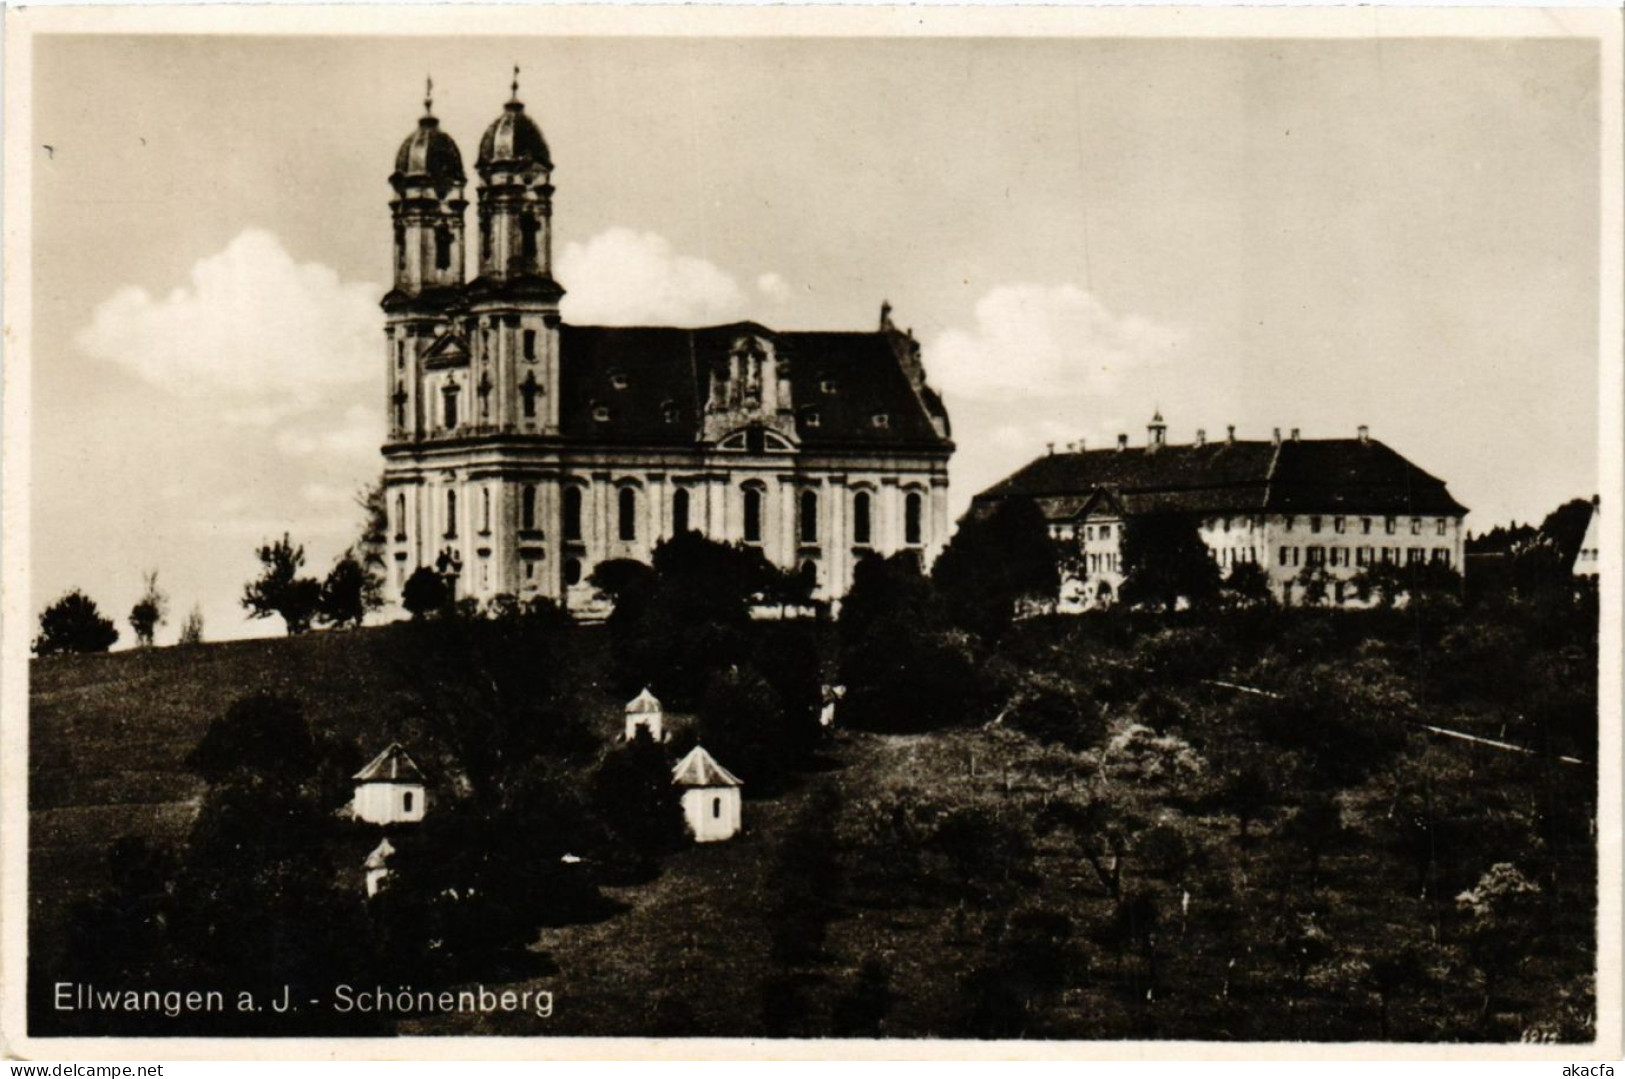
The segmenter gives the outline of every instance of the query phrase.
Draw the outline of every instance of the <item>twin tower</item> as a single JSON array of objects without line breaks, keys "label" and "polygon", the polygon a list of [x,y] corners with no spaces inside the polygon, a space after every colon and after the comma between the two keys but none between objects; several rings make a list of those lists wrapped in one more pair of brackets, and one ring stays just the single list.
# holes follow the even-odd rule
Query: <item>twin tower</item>
[{"label": "twin tower", "polygon": [[[393,231],[393,286],[382,302],[390,351],[390,441],[402,441],[471,428],[526,429],[541,434],[558,419],[547,415],[547,388],[556,372],[556,332],[563,289],[553,280],[551,267],[552,161],[543,134],[518,100],[517,71],[512,98],[483,134],[476,163],[478,271],[473,281],[465,281],[465,175],[460,149],[432,112],[432,98],[425,98],[425,114],[399,149],[390,181]],[[485,377],[471,386],[454,376],[425,380],[422,376],[434,368],[480,370]]]}]

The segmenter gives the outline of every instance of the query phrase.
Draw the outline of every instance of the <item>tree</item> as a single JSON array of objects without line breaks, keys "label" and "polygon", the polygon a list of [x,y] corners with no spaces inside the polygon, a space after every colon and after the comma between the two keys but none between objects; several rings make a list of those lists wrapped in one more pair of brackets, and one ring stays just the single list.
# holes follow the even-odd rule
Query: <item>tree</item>
[{"label": "tree", "polygon": [[1542,918],[1538,898],[1542,890],[1513,864],[1504,862],[1493,865],[1474,886],[1455,897],[1457,908],[1464,921],[1464,934],[1468,948],[1483,976],[1483,992],[1480,1015],[1481,1022],[1488,1019],[1498,990],[1507,978],[1513,976],[1527,959]]},{"label": "tree", "polygon": [[798,740],[776,691],[753,666],[746,665],[713,675],[703,695],[699,711],[699,740],[728,768],[747,782],[747,791],[753,794],[777,792],[796,762],[795,746]]},{"label": "tree", "polygon": [[1268,573],[1261,564],[1254,562],[1241,562],[1233,565],[1220,585],[1221,595],[1227,605],[1238,608],[1253,608],[1270,606],[1274,600]]},{"label": "tree", "polygon": [[157,570],[144,574],[145,587],[143,595],[132,608],[129,620],[140,647],[149,647],[153,645],[156,628],[165,622],[167,616],[168,598],[157,586]]},{"label": "tree", "polygon": [[298,783],[316,771],[317,749],[298,700],[281,694],[261,693],[238,699],[223,714],[212,719],[199,743],[186,758],[187,767],[210,784],[219,784],[238,774]]},{"label": "tree", "polygon": [[195,604],[181,625],[177,642],[180,645],[194,645],[204,642],[204,618],[199,604]]},{"label": "tree", "polygon": [[384,483],[380,480],[364,485],[357,491],[354,502],[364,515],[360,536],[350,552],[363,567],[375,573],[382,573],[385,566],[388,546],[388,513]]},{"label": "tree", "polygon": [[955,624],[993,640],[1001,636],[1011,623],[1019,603],[1032,600],[1055,601],[1059,584],[1059,552],[1036,505],[1027,498],[1011,498],[1000,501],[989,514],[972,510],[959,521],[956,532],[933,566],[932,580],[940,592]]},{"label": "tree", "polygon": [[1125,522],[1122,537],[1122,555],[1125,577],[1122,592],[1123,601],[1131,605],[1159,606],[1166,611],[1175,610],[1181,598],[1192,606],[1205,606],[1217,596],[1219,588],[1219,572],[1193,518],[1183,514],[1166,513],[1129,516]]},{"label": "tree", "polygon": [[95,603],[77,588],[65,594],[40,615],[40,634],[33,642],[32,649],[36,655],[43,656],[64,653],[95,653],[107,651],[118,639],[119,633],[111,620],[102,617]]},{"label": "tree", "polygon": [[317,618],[324,623],[339,626],[349,624],[360,627],[367,612],[382,605],[382,583],[377,573],[351,550],[346,551],[334,565],[321,586]]},{"label": "tree", "polygon": [[263,568],[260,577],[245,586],[242,604],[253,618],[267,618],[274,614],[283,618],[288,635],[297,635],[308,630],[320,604],[321,584],[313,578],[298,575],[306,559],[303,545],[295,547],[286,533],[280,541],[262,546],[255,552]]},{"label": "tree", "polygon": [[414,619],[420,619],[441,611],[449,605],[450,591],[443,577],[428,566],[420,566],[408,577],[402,592],[402,604]]},{"label": "tree", "polygon": [[592,779],[592,797],[597,813],[610,830],[614,839],[629,851],[640,865],[641,875],[650,875],[662,856],[680,848],[685,837],[679,789],[672,783],[672,765],[665,750],[649,736],[647,728],[639,727],[636,738],[606,755]]}]

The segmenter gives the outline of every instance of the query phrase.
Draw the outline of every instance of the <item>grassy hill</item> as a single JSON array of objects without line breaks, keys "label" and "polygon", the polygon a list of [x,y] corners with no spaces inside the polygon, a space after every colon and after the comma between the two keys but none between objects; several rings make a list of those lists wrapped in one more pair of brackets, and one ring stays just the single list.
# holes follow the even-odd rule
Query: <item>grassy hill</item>
[{"label": "grassy hill", "polygon": [[[1570,1038],[1586,1021],[1593,938],[1594,851],[1555,855],[1542,783],[1574,783],[1582,773],[1536,769],[1527,758],[1412,734],[1394,762],[1325,793],[1265,791],[1249,828],[1233,812],[1223,761],[1261,759],[1231,695],[1182,673],[1207,637],[1153,629],[1140,637],[1064,621],[1030,624],[1002,647],[1001,664],[1079,686],[1101,704],[1107,739],[1072,748],[1021,733],[992,710],[952,729],[909,735],[843,731],[780,796],[746,801],[744,834],[732,842],[680,851],[651,882],[606,888],[621,910],[601,921],[543,929],[534,946],[545,970],[514,985],[552,991],[555,1014],[451,1015],[403,1020],[397,1029],[410,1034],[818,1036],[840,1031],[861,993],[865,962],[887,973],[886,1035],[1395,1040],[1514,1038],[1537,1022]],[[300,697],[311,726],[368,753],[396,734],[415,703],[397,658],[403,626],[279,639],[38,660],[31,669],[31,942],[37,957],[59,946],[69,905],[103,886],[107,844],[125,834],[181,845],[204,791],[183,763],[210,721],[238,697],[263,688]],[[1521,864],[1542,883],[1537,937],[1520,945],[1529,957],[1495,993],[1493,1015],[1476,964],[1487,962],[1454,912],[1454,896],[1497,861]],[[808,874],[826,915],[810,948],[786,958],[786,930],[804,906]],[[606,747],[619,735],[621,701],[602,680],[590,687]],[[588,669],[606,669],[607,629],[570,633]],[[834,863],[807,870],[805,836],[827,835]],[[1408,815],[1421,798],[1430,814],[1420,841]],[[1382,972],[1401,960],[1418,963],[1395,985]],[[1160,674],[1147,681],[1130,670],[1155,658]],[[1110,818],[1087,817],[1093,805],[1110,805]]]}]

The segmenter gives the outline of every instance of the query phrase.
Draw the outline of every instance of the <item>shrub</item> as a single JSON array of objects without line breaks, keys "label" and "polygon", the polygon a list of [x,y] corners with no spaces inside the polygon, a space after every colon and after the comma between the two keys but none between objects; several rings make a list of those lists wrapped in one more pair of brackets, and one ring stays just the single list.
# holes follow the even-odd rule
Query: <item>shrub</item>
[{"label": "shrub", "polygon": [[42,656],[64,653],[97,653],[106,651],[118,640],[119,632],[110,619],[102,617],[94,601],[75,588],[47,607],[40,617],[40,633],[32,645],[33,653]]}]

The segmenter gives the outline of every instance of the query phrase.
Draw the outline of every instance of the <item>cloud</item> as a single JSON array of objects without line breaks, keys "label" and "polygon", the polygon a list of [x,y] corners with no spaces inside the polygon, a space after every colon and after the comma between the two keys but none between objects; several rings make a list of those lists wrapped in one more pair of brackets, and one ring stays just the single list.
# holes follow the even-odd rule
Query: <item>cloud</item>
[{"label": "cloud", "polygon": [[976,303],[974,327],[942,332],[928,351],[930,372],[948,394],[976,399],[1010,400],[1054,393],[1076,396],[1108,394],[1118,389],[1126,377],[1165,365],[1186,343],[1184,332],[1137,316],[1113,313],[1096,297],[1075,285],[1007,284],[993,288]]},{"label": "cloud", "polygon": [[559,260],[558,277],[569,289],[562,306],[566,321],[588,324],[629,325],[641,324],[696,325],[721,322],[740,317],[744,311],[744,291],[731,275],[705,259],[677,253],[667,239],[657,234],[618,227],[601,232],[582,243],[568,244]]},{"label": "cloud", "polygon": [[385,435],[381,411],[362,405],[353,405],[339,418],[326,415],[316,417],[321,423],[307,423],[282,429],[274,435],[273,444],[283,455],[296,458],[319,455],[372,460],[377,456]]},{"label": "cloud", "polygon": [[790,296],[790,285],[780,274],[769,272],[760,275],[757,279],[756,286],[759,292],[773,301],[782,302]]},{"label": "cloud", "polygon": [[123,287],[101,303],[75,341],[88,355],[125,367],[153,386],[190,399],[211,399],[248,422],[265,426],[287,411],[320,403],[333,389],[373,378],[379,353],[378,285],[341,281],[334,270],[319,263],[298,263],[273,233],[249,227],[219,252],[200,259],[191,269],[188,283],[159,298],[136,286]]}]

